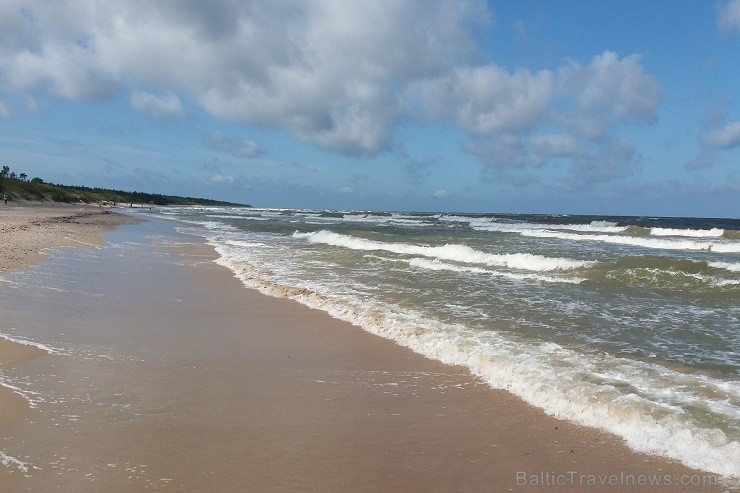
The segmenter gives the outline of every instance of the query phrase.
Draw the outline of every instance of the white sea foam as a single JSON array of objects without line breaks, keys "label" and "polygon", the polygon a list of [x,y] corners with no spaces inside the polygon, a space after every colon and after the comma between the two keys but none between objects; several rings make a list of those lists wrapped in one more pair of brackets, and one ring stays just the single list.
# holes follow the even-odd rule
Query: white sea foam
[{"label": "white sea foam", "polygon": [[564,232],[544,230],[521,231],[522,236],[545,238],[554,238],[575,241],[584,241],[599,242],[655,249],[678,250],[710,251],[722,253],[740,253],[740,241],[728,241],[720,239],[716,241],[641,237],[622,235],[568,233]]},{"label": "white sea foam", "polygon": [[[467,223],[473,229],[481,231],[515,233],[530,237],[555,238],[579,241],[596,241],[615,244],[638,246],[646,248],[680,250],[704,250],[722,253],[740,253],[740,242],[722,239],[726,230],[719,228],[695,229],[650,228],[650,235],[658,238],[645,238],[637,236],[622,235],[628,228],[609,221],[593,221],[588,224],[547,224],[523,222],[506,222],[493,218],[477,218],[451,215],[441,217],[440,221]],[[714,241],[683,240],[679,238],[718,239]]]},{"label": "white sea foam", "polygon": [[366,223],[378,226],[391,226],[395,225],[416,226],[425,226],[427,225],[421,217],[400,214],[382,215],[363,213],[348,213],[340,217],[322,217],[321,220],[333,223]]},{"label": "white sea foam", "polygon": [[706,376],[681,373],[658,365],[614,357],[604,353],[586,354],[567,349],[551,342],[539,343],[521,341],[493,331],[477,333],[462,325],[452,325],[425,318],[409,310],[370,300],[319,292],[311,289],[285,286],[262,277],[241,259],[229,257],[225,248],[214,243],[221,256],[217,262],[228,267],[248,286],[273,296],[293,299],[394,341],[419,353],[448,364],[465,366],[494,388],[506,389],[554,416],[619,434],[635,450],[676,459],[689,466],[735,478],[740,477],[740,443],[729,440],[721,430],[703,428],[684,413],[682,406],[687,404],[706,405],[735,419],[738,415],[738,407],[730,402],[740,394],[740,382],[716,380]]},{"label": "white sea foam", "polygon": [[740,262],[709,262],[708,265],[713,268],[724,269],[728,270],[732,272],[740,272]]},{"label": "white sea foam", "polygon": [[478,251],[466,245],[454,244],[448,244],[437,246],[414,245],[403,243],[384,242],[340,234],[331,231],[323,230],[318,232],[302,233],[296,231],[293,235],[296,238],[303,238],[312,243],[320,243],[357,250],[378,251],[385,251],[405,255],[417,255],[451,261],[532,271],[552,271],[577,269],[594,265],[595,261],[589,261],[548,257],[526,253],[494,254]]},{"label": "white sea foam", "polygon": [[509,272],[486,269],[475,267],[452,264],[435,259],[430,260],[425,258],[414,257],[408,261],[410,266],[422,269],[437,271],[444,271],[465,272],[519,280],[533,280],[547,282],[573,284],[578,284],[587,280],[579,277],[559,277],[547,275]]},{"label": "white sea foam", "polygon": [[4,387],[16,394],[22,397],[27,401],[29,406],[33,408],[37,407],[39,403],[44,402],[44,400],[40,393],[27,388],[23,388],[9,380],[8,378],[0,374],[0,386]]},{"label": "white sea foam", "polygon": [[677,236],[701,238],[712,237],[721,237],[724,233],[724,229],[714,228],[707,230],[680,229],[662,228],[654,227],[650,229],[650,234],[654,236]]},{"label": "white sea foam", "polygon": [[245,248],[258,248],[267,246],[264,243],[239,240],[225,240],[225,244],[238,247]]},{"label": "white sea foam", "polygon": [[[0,373],[0,386],[7,388],[12,392],[26,399],[30,407],[36,407],[39,403],[44,401],[40,393],[30,389],[22,387],[23,384],[16,383]],[[23,337],[15,336],[11,336],[6,334],[0,333],[0,338],[13,343],[35,347],[44,351],[50,354],[66,354],[63,350],[49,345],[40,343]]]},{"label": "white sea foam", "polygon": [[668,270],[644,267],[644,268],[627,269],[621,273],[632,279],[646,281],[656,286],[664,286],[666,277],[672,279],[670,284],[676,289],[685,289],[694,287],[698,284],[710,287],[740,286],[740,280],[734,279],[727,279],[702,273],[686,272],[675,270]]},{"label": "white sea foam", "polygon": [[0,462],[6,467],[17,469],[24,473],[28,473],[29,469],[29,464],[20,460],[1,451],[0,452]]},{"label": "white sea foam", "polygon": [[221,222],[215,221],[197,221],[175,218],[173,220],[184,223],[203,227],[210,230],[229,231],[237,231],[238,229],[230,225],[225,224]]},{"label": "white sea foam", "polygon": [[481,231],[502,232],[519,233],[532,230],[557,230],[587,232],[598,233],[619,233],[624,232],[627,228],[623,226],[618,226],[617,223],[608,221],[593,221],[587,224],[548,224],[538,223],[502,221],[494,218],[481,218],[449,215],[440,217],[440,221],[466,223],[473,229]]},{"label": "white sea foam", "polygon": [[0,332],[0,338],[14,343],[36,347],[50,354],[65,354],[63,350],[22,337],[18,336],[11,336]]}]

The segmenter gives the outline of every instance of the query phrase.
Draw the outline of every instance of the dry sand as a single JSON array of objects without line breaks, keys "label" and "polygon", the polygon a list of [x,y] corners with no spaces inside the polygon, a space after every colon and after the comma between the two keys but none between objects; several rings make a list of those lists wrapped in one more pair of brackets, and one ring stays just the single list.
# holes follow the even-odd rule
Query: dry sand
[{"label": "dry sand", "polygon": [[[53,394],[64,381],[69,395],[86,395],[85,399],[68,398],[64,412],[76,417],[72,423],[60,423],[53,412],[20,409],[2,429],[22,447],[29,461],[40,467],[27,477],[15,469],[0,475],[0,491],[136,491],[146,488],[179,491],[437,491],[490,492],[507,491],[722,491],[717,487],[680,486],[674,483],[705,478],[701,473],[663,459],[632,452],[616,437],[556,420],[506,392],[489,389],[460,368],[446,366],[291,301],[271,298],[243,287],[228,270],[213,263],[214,251],[191,237],[156,243],[142,239],[149,225],[128,227],[139,243],[136,259],[101,250],[96,265],[78,261],[75,272],[63,261],[49,267],[65,283],[81,275],[96,287],[95,303],[72,292],[6,293],[0,301],[6,320],[42,338],[62,337],[48,327],[61,323],[68,348],[93,346],[92,354],[107,348],[113,356],[96,359],[51,355],[23,361],[22,368]],[[23,231],[39,239],[26,239],[38,251],[43,230],[67,231],[64,241],[53,233],[51,246],[96,242],[97,234],[121,220],[117,215],[71,217],[67,211],[40,221],[34,213],[32,226],[19,211],[8,233]],[[26,348],[0,340],[0,358],[7,364],[18,365]],[[16,305],[44,295],[44,306],[32,315]],[[657,476],[670,479],[674,486],[635,486]],[[168,225],[161,225],[155,236],[161,238]]]},{"label": "dry sand", "polygon": [[114,213],[107,209],[89,205],[57,204],[53,205],[41,202],[12,201],[6,206],[0,205],[0,237],[2,244],[0,251],[0,275],[5,272],[42,262],[47,256],[42,250],[63,247],[96,246],[102,245],[101,233],[115,229],[118,225],[136,222],[130,216]]}]

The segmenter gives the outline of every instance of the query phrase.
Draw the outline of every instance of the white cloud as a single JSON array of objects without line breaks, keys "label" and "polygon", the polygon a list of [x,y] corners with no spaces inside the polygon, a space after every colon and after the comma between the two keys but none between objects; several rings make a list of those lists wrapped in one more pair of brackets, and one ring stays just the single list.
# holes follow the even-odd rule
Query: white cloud
[{"label": "white cloud", "polygon": [[477,157],[483,162],[497,168],[521,168],[529,163],[528,151],[524,141],[520,135],[512,133],[504,133],[500,134],[496,134],[486,138],[481,138],[472,140],[465,145],[465,151]]},{"label": "white cloud", "polygon": [[463,148],[490,166],[498,168],[518,168],[541,165],[549,158],[564,158],[570,161],[573,173],[586,180],[606,180],[630,174],[635,153],[632,145],[617,135],[622,125],[651,123],[656,120],[655,112],[660,101],[660,88],[656,80],[643,69],[639,55],[631,55],[620,59],[615,53],[607,51],[592,58],[587,65],[570,61],[553,70],[543,70],[535,73],[521,69],[510,72],[495,65],[457,69],[452,73],[410,85],[409,95],[433,118],[452,120],[468,133],[470,138]]},{"label": "white cloud", "polygon": [[486,135],[496,131],[526,129],[542,122],[552,98],[552,74],[548,71],[533,73],[527,70],[520,70],[510,73],[495,64],[471,68],[458,68],[451,74],[421,82],[412,88],[421,103],[433,117],[453,119],[464,129],[476,135]]},{"label": "white cloud", "polygon": [[740,146],[740,121],[730,122],[719,128],[716,128],[706,131],[703,137],[703,143],[709,147],[719,149],[728,149]]},{"label": "white cloud", "polygon": [[2,101],[0,101],[0,118],[9,118],[11,114],[10,110],[6,103]]},{"label": "white cloud", "polygon": [[185,111],[178,96],[170,90],[161,96],[159,96],[142,91],[135,91],[130,98],[130,102],[131,106],[136,112],[157,118],[164,118],[184,115]]},{"label": "white cloud", "polygon": [[[137,0],[70,2],[48,2],[44,0],[6,0],[1,8],[0,29],[9,34],[0,38],[0,74],[7,83],[3,89],[22,93],[40,89],[50,94],[81,101],[110,97],[123,88],[142,87],[188,93],[215,117],[282,128],[298,139],[348,154],[371,154],[390,149],[395,126],[409,113],[397,90],[417,78],[437,76],[476,50],[468,27],[488,15],[484,0],[428,0],[353,2],[342,0],[287,0],[283,2],[216,0],[206,2],[167,0],[152,2]],[[176,110],[166,105],[159,110]]]},{"label": "white cloud", "polygon": [[740,0],[732,0],[720,6],[718,14],[718,24],[720,31],[729,31],[736,30],[740,31]]},{"label": "white cloud", "polygon": [[230,176],[225,176],[220,174],[216,174],[216,175],[211,176],[210,180],[212,183],[219,184],[229,184],[234,183],[235,179],[234,177]]},{"label": "white cloud", "polygon": [[612,128],[623,123],[638,123],[655,121],[655,111],[660,101],[660,88],[655,78],[645,72],[637,55],[631,55],[621,59],[614,53],[608,51],[594,57],[588,65],[582,65],[571,61],[559,69],[558,74],[559,92],[565,100],[573,102],[571,112],[563,115],[567,124],[572,130],[589,139],[599,139],[607,136]]},{"label": "white cloud", "polygon": [[119,88],[113,74],[108,72],[100,65],[100,61],[84,48],[73,43],[64,43],[56,44],[50,43],[42,46],[39,52],[24,50],[0,58],[0,70],[5,71],[10,90],[21,91],[39,86],[53,95],[78,101],[106,99],[115,95]]},{"label": "white cloud", "polygon": [[205,139],[206,145],[212,149],[229,154],[235,157],[252,159],[262,157],[266,155],[265,149],[253,140],[247,139],[239,139],[227,137],[220,131],[216,130],[207,135]]},{"label": "white cloud", "polygon": [[577,139],[571,135],[567,134],[553,134],[535,133],[530,140],[533,149],[536,154],[545,157],[563,157],[572,156],[576,154],[579,148]]},{"label": "white cloud", "polygon": [[439,198],[444,198],[449,196],[449,194],[446,190],[442,189],[438,189],[440,190],[437,190],[433,193],[434,197]]},{"label": "white cloud", "polygon": [[[131,91],[130,105],[137,111],[159,118],[186,114],[178,95],[183,94],[218,118],[282,129],[299,140],[349,155],[371,155],[390,150],[399,123],[421,115],[453,122],[470,136],[465,148],[490,166],[519,167],[538,165],[549,158],[568,158],[576,171],[589,157],[630,155],[612,151],[622,125],[654,121],[661,92],[656,80],[645,71],[637,54],[621,58],[608,50],[584,64],[571,61],[549,70],[507,69],[493,63],[473,65],[479,54],[471,27],[491,20],[485,0],[424,0],[353,2],[342,0],[254,0],[248,1],[142,0],[51,2],[44,0],[4,0],[0,9],[0,91],[35,97],[47,94],[82,101],[109,98],[123,91]],[[254,141],[228,138],[214,146],[220,151],[243,157],[257,157],[265,151]],[[614,159],[606,160],[618,168],[616,175],[628,168]]]}]

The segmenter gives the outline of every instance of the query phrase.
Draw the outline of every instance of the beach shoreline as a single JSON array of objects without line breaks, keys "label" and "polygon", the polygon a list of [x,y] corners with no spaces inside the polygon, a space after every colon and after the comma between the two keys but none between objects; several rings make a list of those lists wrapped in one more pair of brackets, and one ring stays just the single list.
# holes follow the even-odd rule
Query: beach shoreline
[{"label": "beach shoreline", "polygon": [[[137,219],[95,206],[83,204],[63,204],[15,200],[0,208],[0,237],[4,246],[0,251],[0,278],[11,272],[30,267],[48,259],[50,250],[65,247],[101,247],[104,243],[102,237],[103,233],[111,231],[120,225],[135,223]],[[0,370],[16,367],[29,360],[47,354],[43,350],[32,345],[0,337]],[[26,400],[6,386],[0,385],[0,431],[9,424],[28,416],[30,409]],[[0,484],[6,484],[10,479],[8,468],[14,469],[18,467],[13,458],[3,455],[2,462],[4,467],[0,467]]]},{"label": "beach shoreline", "polygon": [[[147,412],[121,416],[133,420],[125,426],[126,439],[110,440],[123,450],[144,453],[150,474],[156,471],[167,481],[157,486],[194,490],[207,488],[324,491],[650,491],[722,491],[722,486],[694,484],[713,477],[662,458],[631,452],[618,437],[551,418],[507,392],[488,388],[466,370],[430,360],[375,335],[289,300],[269,297],[242,285],[227,268],[215,264],[216,252],[198,238],[186,237],[156,245],[140,240],[146,251],[168,252],[170,265],[151,258],[135,280],[124,278],[113,286],[103,285],[111,305],[58,295],[58,303],[77,303],[86,308],[86,318],[104,318],[111,331],[139,330],[140,344],[159,344],[137,326],[160,327],[163,339],[179,338],[181,346],[162,345],[172,354],[145,354],[140,361],[157,360],[152,368],[160,378],[129,392],[174,405],[169,421],[150,421]],[[24,232],[36,249],[101,245],[100,234],[118,225],[136,222],[131,216],[49,208],[47,220],[17,212],[12,225],[2,223],[5,235]],[[0,339],[0,353],[12,366],[24,361],[23,371],[38,372],[47,365],[40,349]],[[62,485],[65,491],[92,491],[106,483],[106,491],[125,491],[138,483],[124,476],[100,474],[98,484],[81,488],[74,476]],[[43,259],[29,247],[26,256],[7,255],[0,260],[1,272],[26,267]],[[39,319],[33,323],[44,328],[54,316],[55,299],[34,315],[11,311],[10,320]],[[54,477],[41,472],[28,479],[10,470],[17,484],[52,486]],[[0,429],[35,437],[20,416]],[[121,309],[136,307],[138,324],[124,320]],[[88,431],[83,420],[75,422],[80,447]],[[76,372],[93,372],[88,363],[65,362]],[[64,334],[85,322],[71,314]],[[100,273],[80,264],[90,283]],[[197,458],[211,474],[191,470]],[[187,449],[193,447],[192,455],[167,456]],[[0,473],[0,485],[8,484],[8,472]],[[185,387],[182,394],[170,394],[171,388]],[[124,425],[115,419],[109,424],[114,430]],[[136,374],[137,368],[121,367]],[[217,460],[226,454],[231,461]]]}]

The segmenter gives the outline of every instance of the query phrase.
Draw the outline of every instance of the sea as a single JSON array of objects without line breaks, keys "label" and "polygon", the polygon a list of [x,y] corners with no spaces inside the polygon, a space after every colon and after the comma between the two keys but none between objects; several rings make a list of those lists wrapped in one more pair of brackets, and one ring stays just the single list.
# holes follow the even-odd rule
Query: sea
[{"label": "sea", "polygon": [[634,450],[675,459],[691,467],[737,479],[740,473],[740,219],[397,212],[209,207],[172,207],[156,210],[157,215],[176,221],[179,231],[204,238],[218,252],[218,263],[231,269],[244,285],[272,296],[292,299],[446,364],[463,366],[491,387],[506,390],[555,417],[617,434]]}]

